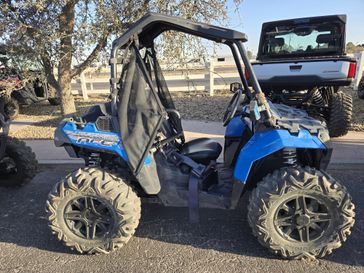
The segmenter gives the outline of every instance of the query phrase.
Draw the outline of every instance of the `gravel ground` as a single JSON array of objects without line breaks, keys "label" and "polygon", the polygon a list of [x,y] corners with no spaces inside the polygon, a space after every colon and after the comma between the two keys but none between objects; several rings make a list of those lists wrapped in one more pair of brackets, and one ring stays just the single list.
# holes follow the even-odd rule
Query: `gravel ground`
[{"label": "gravel ground", "polygon": [[[183,119],[193,120],[222,121],[222,116],[231,97],[230,93],[225,94],[220,94],[213,97],[200,95],[175,95],[173,99],[177,108],[181,114]],[[34,121],[34,124],[27,127],[19,131],[11,132],[11,135],[23,139],[52,139],[56,127],[61,120],[60,109],[61,108],[52,106],[45,102],[22,109],[20,114],[17,120],[21,120]],[[353,120],[351,130],[358,131],[364,131],[364,100],[359,99],[354,91],[350,88],[346,88],[342,90],[348,94],[352,94],[354,106],[353,111]],[[89,102],[84,102],[79,98],[76,99],[76,106],[79,114],[85,113],[89,106],[106,101],[105,97],[98,97],[96,98],[91,98]]]},{"label": "gravel ground", "polygon": [[352,94],[353,102],[353,114],[352,121],[351,130],[356,131],[364,131],[364,100],[359,98],[357,95],[357,93],[351,89],[345,89],[344,91],[349,94]]},{"label": "gravel ground", "polygon": [[314,261],[289,261],[280,259],[263,248],[252,235],[246,219],[246,196],[238,210],[228,211],[212,209],[201,210],[201,223],[195,226],[188,223],[188,210],[184,208],[169,208],[154,204],[143,204],[141,221],[135,235],[125,247],[111,254],[89,256],[76,254],[57,241],[48,228],[44,207],[47,195],[55,183],[76,167],[57,166],[59,167],[42,167],[41,171],[30,184],[18,189],[0,189],[0,273],[26,273],[35,272],[39,273],[58,272],[211,272],[260,272],[283,272],[301,273],[305,272],[356,273],[364,272],[364,198],[364,174],[361,167],[342,169],[329,169],[329,173],[342,182],[352,194],[357,213],[356,222],[351,235],[344,245],[326,258]]}]

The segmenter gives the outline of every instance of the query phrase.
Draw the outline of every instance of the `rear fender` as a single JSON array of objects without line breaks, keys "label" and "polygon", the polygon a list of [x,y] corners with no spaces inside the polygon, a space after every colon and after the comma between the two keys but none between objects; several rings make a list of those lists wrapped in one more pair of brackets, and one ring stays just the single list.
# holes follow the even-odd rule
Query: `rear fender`
[{"label": "rear fender", "polygon": [[63,146],[68,143],[77,147],[86,148],[92,150],[96,150],[100,151],[111,152],[119,155],[123,159],[127,162],[128,158],[126,153],[121,144],[120,136],[116,133],[103,131],[99,131],[93,123],[87,123],[82,129],[78,129],[74,122],[66,122],[57,129],[55,136],[55,142],[56,146]]},{"label": "rear fender", "polygon": [[326,150],[327,146],[320,140],[318,136],[312,135],[306,129],[301,129],[298,134],[292,134],[287,130],[278,129],[280,130],[274,130],[255,133],[245,146],[241,150],[240,152],[234,168],[234,178],[240,182],[245,184],[247,180],[252,167],[255,162],[280,150],[286,148],[298,148],[317,149]]},{"label": "rear fender", "polygon": [[[120,134],[113,132],[99,131],[93,123],[88,123],[82,128],[77,128],[77,126],[74,122],[66,120],[62,122],[55,132],[55,145],[58,147],[64,146],[71,157],[77,157],[77,153],[70,151],[67,147],[73,146],[87,149],[92,151],[107,152],[119,155],[125,162],[128,162],[128,157],[122,145]],[[156,171],[156,164],[154,161],[152,154],[147,156],[144,162],[144,165],[140,172],[136,177],[140,185],[147,194],[157,194],[160,190],[160,183]]]}]

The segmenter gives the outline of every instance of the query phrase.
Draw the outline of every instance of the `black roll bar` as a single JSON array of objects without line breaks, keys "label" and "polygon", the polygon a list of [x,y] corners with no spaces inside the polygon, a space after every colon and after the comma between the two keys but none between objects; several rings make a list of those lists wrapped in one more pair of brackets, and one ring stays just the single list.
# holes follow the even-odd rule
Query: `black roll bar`
[{"label": "black roll bar", "polygon": [[[118,80],[117,77],[117,64],[122,64],[122,59],[118,58],[118,52],[120,48],[127,50],[132,42],[139,41],[140,31],[146,36],[145,32],[151,31],[152,27],[158,27],[154,24],[157,20],[164,28],[159,25],[160,30],[155,30],[154,38],[164,31],[170,29],[191,34],[197,36],[212,40],[219,43],[223,43],[229,46],[233,55],[242,84],[249,96],[258,102],[259,110],[262,114],[262,121],[269,125],[274,126],[274,119],[270,110],[270,107],[255,75],[247,55],[243,42],[247,41],[245,34],[231,30],[213,26],[197,23],[176,17],[154,14],[148,14],[135,23],[131,29],[127,30],[125,34],[113,42],[112,47],[110,61],[111,74],[110,85],[112,102],[112,113],[116,115],[117,111],[116,107],[117,87]],[[250,88],[244,74],[240,60],[242,60],[245,68],[250,76],[250,80],[253,88],[253,93]],[[143,48],[145,45],[141,45]]]}]

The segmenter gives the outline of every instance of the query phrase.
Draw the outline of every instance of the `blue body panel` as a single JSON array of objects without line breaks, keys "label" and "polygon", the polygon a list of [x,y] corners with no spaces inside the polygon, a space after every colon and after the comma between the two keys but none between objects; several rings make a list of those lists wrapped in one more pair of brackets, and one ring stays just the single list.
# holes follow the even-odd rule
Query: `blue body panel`
[{"label": "blue body panel", "polygon": [[236,116],[238,117],[234,117],[229,123],[226,128],[225,135],[225,137],[238,137],[242,136],[243,132],[247,126],[240,116]]},{"label": "blue body panel", "polygon": [[[111,152],[116,153],[122,158],[126,161],[128,161],[128,157],[125,151],[122,146],[121,141],[120,135],[116,133],[112,132],[99,131],[93,123],[87,123],[84,128],[78,129],[75,123],[71,122],[67,122],[62,129],[62,130],[71,143],[76,146],[86,148],[107,151]],[[101,138],[107,138],[110,140],[107,144],[99,141],[92,141],[95,137],[99,136],[101,140]]]},{"label": "blue body panel", "polygon": [[[78,129],[74,122],[66,122],[62,129],[62,131],[70,142],[74,145],[80,147],[110,152],[118,154],[122,159],[128,162],[128,157],[126,152],[122,145],[122,142],[120,134],[114,132],[100,131],[97,129],[94,123],[87,123],[82,129]],[[151,164],[151,158],[148,154],[143,164],[147,165]]]},{"label": "blue body panel", "polygon": [[302,129],[299,131],[298,135],[293,135],[287,130],[277,129],[279,130],[273,130],[255,133],[245,146],[240,151],[234,170],[234,178],[242,183],[246,182],[249,174],[254,162],[267,156],[284,148],[301,148],[322,149],[326,149],[326,146],[321,142],[317,136],[311,135],[309,131]]}]

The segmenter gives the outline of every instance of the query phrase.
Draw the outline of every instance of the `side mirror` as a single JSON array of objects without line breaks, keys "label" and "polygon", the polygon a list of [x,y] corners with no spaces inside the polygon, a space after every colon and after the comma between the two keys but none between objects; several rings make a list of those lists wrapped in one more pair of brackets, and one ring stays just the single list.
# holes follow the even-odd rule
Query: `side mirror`
[{"label": "side mirror", "polygon": [[230,91],[234,93],[238,90],[241,89],[242,89],[242,84],[238,82],[233,82],[235,83],[231,83],[230,86]]}]

